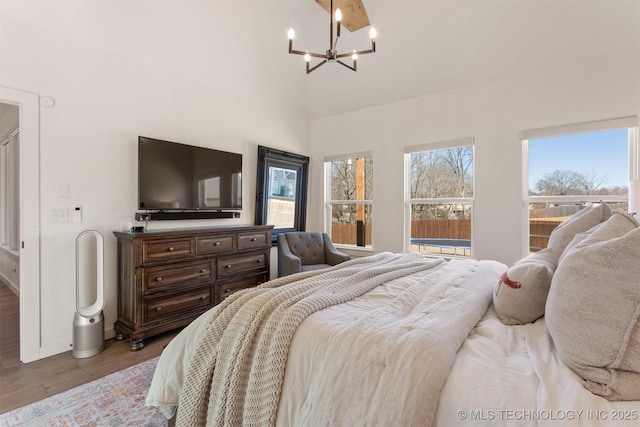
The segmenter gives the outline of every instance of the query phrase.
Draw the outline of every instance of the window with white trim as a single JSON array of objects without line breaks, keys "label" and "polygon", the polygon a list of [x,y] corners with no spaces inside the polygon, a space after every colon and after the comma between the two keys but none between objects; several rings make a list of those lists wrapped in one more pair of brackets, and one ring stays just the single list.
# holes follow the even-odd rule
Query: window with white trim
[{"label": "window with white trim", "polygon": [[339,245],[368,248],[372,248],[372,212],[373,190],[373,160],[371,152],[366,152],[325,158],[325,199],[326,203],[325,220],[325,230],[331,237],[333,243]]},{"label": "window with white trim", "polygon": [[637,182],[640,159],[638,151],[638,118],[630,117],[533,130],[523,132],[525,182],[528,211],[528,254],[547,247],[549,235],[563,221],[584,207],[606,203],[615,211],[629,213],[629,190],[632,182]]},{"label": "window with white trim", "polygon": [[473,158],[474,138],[464,138],[456,140],[418,146],[406,147],[405,155],[405,252],[421,252],[429,255],[458,256],[471,256],[471,220],[473,200]]}]

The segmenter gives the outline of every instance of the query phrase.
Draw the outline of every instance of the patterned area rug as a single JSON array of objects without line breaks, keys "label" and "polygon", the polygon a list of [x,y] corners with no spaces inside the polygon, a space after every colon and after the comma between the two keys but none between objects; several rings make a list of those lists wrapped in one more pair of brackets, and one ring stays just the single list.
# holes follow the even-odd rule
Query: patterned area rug
[{"label": "patterned area rug", "polygon": [[167,420],[154,408],[145,407],[144,404],[157,362],[155,358],[115,373],[4,414],[0,415],[0,427],[27,426],[83,426],[149,426],[166,426]]}]

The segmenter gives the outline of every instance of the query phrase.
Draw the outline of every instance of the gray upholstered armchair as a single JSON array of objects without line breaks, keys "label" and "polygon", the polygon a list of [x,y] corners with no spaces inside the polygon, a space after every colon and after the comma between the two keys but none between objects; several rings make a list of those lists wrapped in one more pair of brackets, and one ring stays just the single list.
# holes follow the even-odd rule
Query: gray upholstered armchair
[{"label": "gray upholstered armchair", "polygon": [[281,277],[303,271],[315,270],[332,266],[350,260],[350,256],[336,250],[329,237],[326,233],[316,232],[291,232],[278,234],[278,276]]}]

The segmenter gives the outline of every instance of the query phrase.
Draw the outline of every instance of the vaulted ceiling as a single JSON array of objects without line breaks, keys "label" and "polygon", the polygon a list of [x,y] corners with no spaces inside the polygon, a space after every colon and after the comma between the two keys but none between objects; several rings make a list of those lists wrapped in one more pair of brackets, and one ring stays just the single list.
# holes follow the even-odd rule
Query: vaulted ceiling
[{"label": "vaulted ceiling", "polygon": [[[311,0],[285,1],[278,13],[261,22],[261,32],[271,32],[269,46],[262,46],[262,53],[269,49],[271,56],[265,63],[279,80],[284,94],[304,99],[303,107],[310,117],[321,117],[458,88],[484,84],[497,80],[523,76],[536,76],[588,56],[602,57],[605,62],[608,55],[629,54],[631,66],[638,68],[640,7],[638,1],[484,0],[364,0],[368,18],[378,32],[376,53],[359,57],[357,73],[336,64],[327,64],[306,76],[302,57],[287,54],[286,30],[292,25],[296,30],[295,47],[323,52],[328,48],[329,14]],[[343,32],[337,50],[367,49],[369,45],[368,26],[353,33]]]},{"label": "vaulted ceiling", "polygon": [[[39,13],[25,16],[21,26],[30,26],[50,39],[49,34],[59,35],[66,45],[80,47],[80,52],[102,55],[105,61],[128,60],[149,69],[151,77],[155,68],[183,80],[216,88],[267,106],[293,110],[313,119],[464,87],[471,87],[512,78],[537,78],[586,59],[628,56],[630,67],[640,68],[640,2],[636,0],[362,0],[370,23],[377,29],[376,53],[359,57],[357,73],[337,64],[326,64],[307,76],[303,57],[288,54],[287,30],[292,27],[296,30],[295,49],[323,52],[329,48],[329,14],[315,0],[219,0],[130,2],[114,0],[85,2],[43,2],[38,4]],[[337,47],[341,53],[370,48],[368,26],[352,33],[344,31]]]}]

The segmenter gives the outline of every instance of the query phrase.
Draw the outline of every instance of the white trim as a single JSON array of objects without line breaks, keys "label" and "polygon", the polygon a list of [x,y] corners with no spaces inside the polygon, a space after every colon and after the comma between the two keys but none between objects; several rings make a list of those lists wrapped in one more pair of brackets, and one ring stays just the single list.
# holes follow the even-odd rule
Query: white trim
[{"label": "white trim", "polygon": [[567,195],[565,196],[529,196],[527,200],[529,204],[532,203],[560,202],[564,203],[569,202],[569,203],[592,202],[618,202],[627,201],[629,195]]},{"label": "white trim", "polygon": [[640,180],[640,149],[639,132],[638,127],[629,128],[628,134],[629,156],[629,181],[636,181]]},{"label": "white trim", "polygon": [[367,200],[329,200],[327,203],[330,205],[328,206],[335,205],[353,204],[358,205],[372,205],[373,201],[369,199],[365,199]]},{"label": "white trim", "polygon": [[639,121],[637,116],[630,116],[628,117],[616,118],[594,121],[563,125],[521,131],[521,139],[525,140],[561,136],[565,135],[585,133],[627,128],[638,127]]},{"label": "white trim", "polygon": [[471,197],[466,197],[464,198],[434,198],[414,199],[410,199],[409,202],[411,204],[449,204],[466,203],[471,204],[475,198]]},{"label": "white trim", "polygon": [[20,360],[26,363],[42,358],[40,335],[40,205],[39,117],[39,96],[36,94],[0,86],[0,102],[16,105],[20,107],[19,125],[20,137],[20,248]]},{"label": "white trim", "polygon": [[333,155],[324,157],[324,161],[325,163],[334,161],[351,159],[356,158],[373,158],[373,151],[364,151],[362,152],[351,153],[340,155]]},{"label": "white trim", "polygon": [[461,147],[468,146],[475,146],[475,137],[464,137],[461,138],[443,141],[431,142],[417,145],[407,146],[404,147],[404,154],[427,151],[432,151],[444,149]]}]

